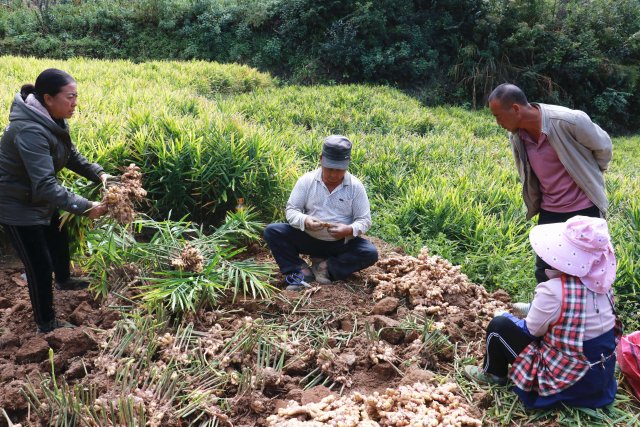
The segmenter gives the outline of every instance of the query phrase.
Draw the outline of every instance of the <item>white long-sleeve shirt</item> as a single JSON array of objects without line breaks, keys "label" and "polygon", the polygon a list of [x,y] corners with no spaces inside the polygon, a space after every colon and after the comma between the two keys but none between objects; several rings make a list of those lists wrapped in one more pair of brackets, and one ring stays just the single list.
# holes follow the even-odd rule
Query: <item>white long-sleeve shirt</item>
[{"label": "white long-sleeve shirt", "polygon": [[346,172],[342,182],[331,193],[322,180],[322,169],[319,168],[303,175],[297,182],[293,189],[286,206],[286,218],[290,225],[307,233],[313,237],[321,240],[332,241],[337,240],[324,228],[318,231],[306,230],[304,223],[307,216],[312,216],[324,222],[345,224],[352,226],[354,238],[368,232],[371,224],[370,204],[364,186],[358,178]]}]

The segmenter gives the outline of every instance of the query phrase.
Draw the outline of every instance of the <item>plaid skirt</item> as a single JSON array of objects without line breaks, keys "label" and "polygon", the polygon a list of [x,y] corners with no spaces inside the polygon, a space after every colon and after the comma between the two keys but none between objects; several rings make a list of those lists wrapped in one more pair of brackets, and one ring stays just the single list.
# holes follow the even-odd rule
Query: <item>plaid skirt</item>
[{"label": "plaid skirt", "polygon": [[614,328],[609,331],[595,338],[583,342],[583,353],[592,365],[584,376],[577,382],[568,388],[556,394],[542,397],[533,391],[528,392],[514,386],[514,391],[519,397],[525,406],[532,409],[550,409],[562,404],[575,407],[598,408],[611,404],[615,399],[617,388],[617,384],[614,373],[616,359],[615,355],[616,341]]}]

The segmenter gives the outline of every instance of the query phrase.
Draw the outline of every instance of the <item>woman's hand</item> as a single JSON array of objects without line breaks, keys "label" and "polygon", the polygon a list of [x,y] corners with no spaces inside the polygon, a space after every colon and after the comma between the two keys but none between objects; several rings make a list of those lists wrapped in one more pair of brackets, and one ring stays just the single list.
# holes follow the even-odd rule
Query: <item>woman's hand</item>
[{"label": "woman's hand", "polygon": [[97,219],[104,215],[107,211],[107,205],[103,203],[95,202],[91,202],[93,203],[93,205],[87,213],[87,216],[91,219]]}]

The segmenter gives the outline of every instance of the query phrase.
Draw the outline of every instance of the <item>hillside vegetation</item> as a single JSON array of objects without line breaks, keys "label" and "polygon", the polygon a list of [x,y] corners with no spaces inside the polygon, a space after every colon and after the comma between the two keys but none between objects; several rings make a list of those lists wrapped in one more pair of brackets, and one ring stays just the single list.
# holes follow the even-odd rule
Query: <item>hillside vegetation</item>
[{"label": "hillside vegetation", "polygon": [[[533,287],[533,255],[526,238],[533,223],[525,220],[519,185],[506,135],[487,111],[473,112],[459,108],[427,108],[399,91],[383,86],[351,85],[321,86],[279,86],[272,77],[243,66],[198,62],[154,62],[135,64],[125,61],[70,60],[58,61],[11,57],[0,58],[0,112],[0,127],[7,125],[9,105],[21,84],[34,81],[40,70],[52,66],[63,68],[77,78],[80,93],[78,115],[71,120],[72,136],[82,152],[116,175],[119,167],[135,162],[142,168],[152,204],[148,210],[155,219],[188,217],[198,223],[217,224],[241,197],[267,221],[282,219],[284,205],[297,176],[316,166],[323,136],[340,132],[353,140],[355,148],[351,171],[363,179],[371,197],[374,224],[370,234],[402,246],[415,255],[423,245],[460,266],[473,282],[506,290],[515,298],[530,298]],[[614,139],[614,159],[606,177],[611,207],[609,219],[619,263],[616,287],[623,313],[630,326],[638,325],[638,293],[640,286],[640,186],[638,161],[640,137]],[[96,190],[74,175],[66,174],[67,184],[94,198]]]}]

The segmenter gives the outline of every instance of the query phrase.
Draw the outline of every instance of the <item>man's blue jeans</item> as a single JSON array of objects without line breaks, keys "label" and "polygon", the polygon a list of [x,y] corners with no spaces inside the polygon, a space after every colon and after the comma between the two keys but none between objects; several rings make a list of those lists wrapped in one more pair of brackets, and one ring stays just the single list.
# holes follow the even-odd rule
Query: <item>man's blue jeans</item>
[{"label": "man's blue jeans", "polygon": [[326,241],[313,238],[308,234],[285,223],[275,223],[267,226],[264,232],[264,238],[270,249],[283,274],[287,274],[298,271],[305,264],[299,255],[304,254],[314,257],[327,258],[330,277],[334,280],[343,280],[352,273],[363,269],[374,264],[378,259],[378,252],[374,245],[368,240],[358,237],[351,239],[345,243],[344,239],[336,241]]}]

